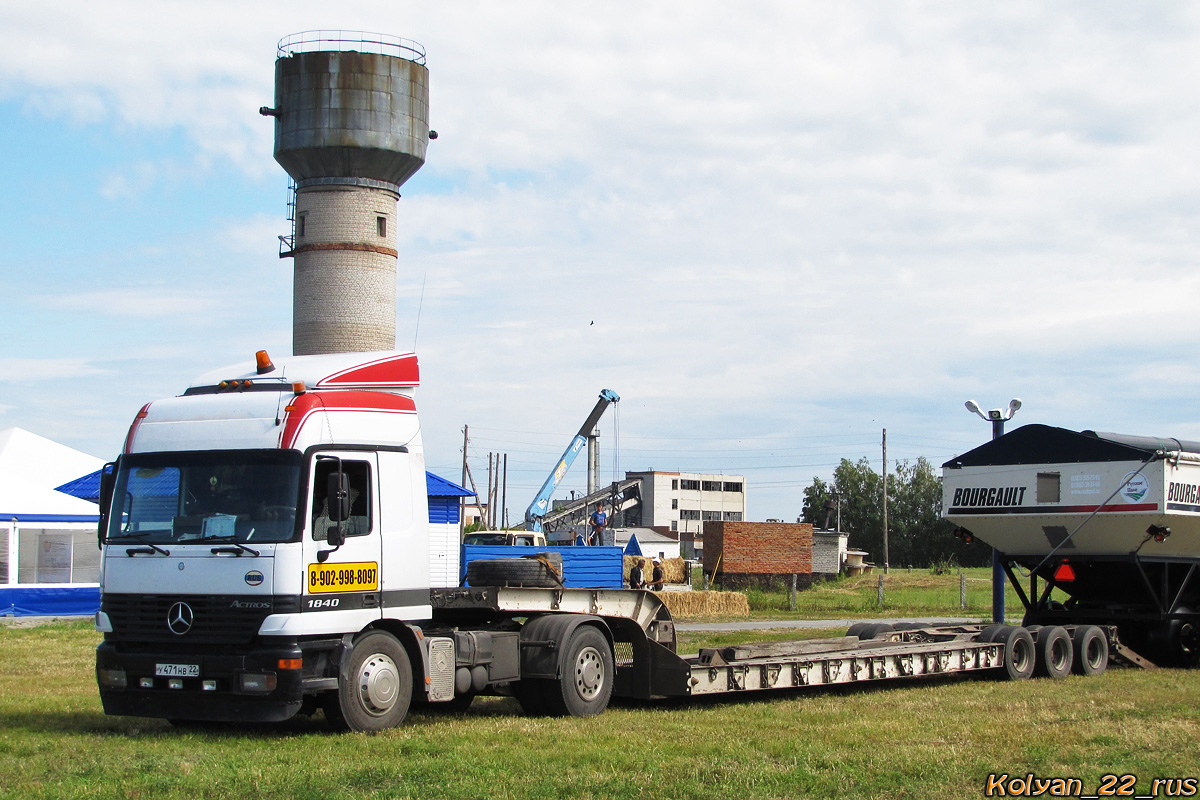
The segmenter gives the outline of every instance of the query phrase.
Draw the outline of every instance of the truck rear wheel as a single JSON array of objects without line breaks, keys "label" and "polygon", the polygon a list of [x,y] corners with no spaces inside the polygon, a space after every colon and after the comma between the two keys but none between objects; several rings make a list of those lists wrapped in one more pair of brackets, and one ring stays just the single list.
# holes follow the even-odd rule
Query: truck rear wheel
[{"label": "truck rear wheel", "polygon": [[1034,634],[1036,647],[1036,673],[1040,676],[1059,680],[1071,672],[1074,650],[1070,636],[1064,628],[1057,626],[1046,626],[1038,628]]},{"label": "truck rear wheel", "polygon": [[390,634],[382,631],[372,631],[360,637],[355,643],[341,671],[338,690],[326,694],[324,706],[326,717],[334,729],[360,732],[379,732],[399,725],[406,717],[412,698],[412,679],[411,666],[406,652],[398,640]]},{"label": "truck rear wheel", "polygon": [[561,663],[562,674],[558,682],[546,681],[545,712],[554,716],[583,717],[597,715],[604,711],[611,697],[614,677],[614,663],[612,651],[607,639],[601,631],[591,625],[583,625],[574,630],[567,645],[565,657]]},{"label": "truck rear wheel", "polygon": [[1075,631],[1073,639],[1074,658],[1073,669],[1076,674],[1087,676],[1096,675],[1104,672],[1107,666],[1109,653],[1109,645],[1107,637],[1098,627],[1091,625],[1079,626]]}]

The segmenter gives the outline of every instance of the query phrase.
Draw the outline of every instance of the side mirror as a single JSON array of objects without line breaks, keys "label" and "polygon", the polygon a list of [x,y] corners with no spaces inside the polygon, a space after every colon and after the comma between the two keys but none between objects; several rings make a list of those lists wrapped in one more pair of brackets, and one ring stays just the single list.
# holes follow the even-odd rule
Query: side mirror
[{"label": "side mirror", "polygon": [[104,541],[108,524],[108,519],[115,487],[116,477],[115,463],[110,462],[104,466],[100,472],[100,481],[98,502],[99,506],[99,518],[97,528],[98,547],[102,545]]},{"label": "side mirror", "polygon": [[348,476],[343,472],[339,471],[328,475],[327,492],[327,498],[329,514],[329,519],[334,522],[343,522],[349,518],[351,505]]},{"label": "side mirror", "polygon": [[340,525],[336,526],[329,526],[327,533],[327,543],[336,548],[344,544],[344,534]]}]

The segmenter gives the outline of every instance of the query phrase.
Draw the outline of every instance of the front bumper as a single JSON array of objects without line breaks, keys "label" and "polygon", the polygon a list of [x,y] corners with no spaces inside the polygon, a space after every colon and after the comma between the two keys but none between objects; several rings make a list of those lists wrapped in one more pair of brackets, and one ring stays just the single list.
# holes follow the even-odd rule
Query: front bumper
[{"label": "front bumper", "polygon": [[[299,711],[303,702],[302,670],[294,667],[302,663],[303,655],[299,646],[293,643],[257,648],[243,654],[181,654],[177,652],[124,652],[116,643],[104,642],[96,650],[96,670],[101,700],[106,714],[189,720],[216,721],[273,722],[289,719]],[[199,675],[182,677],[156,675],[158,664],[199,665]]]}]

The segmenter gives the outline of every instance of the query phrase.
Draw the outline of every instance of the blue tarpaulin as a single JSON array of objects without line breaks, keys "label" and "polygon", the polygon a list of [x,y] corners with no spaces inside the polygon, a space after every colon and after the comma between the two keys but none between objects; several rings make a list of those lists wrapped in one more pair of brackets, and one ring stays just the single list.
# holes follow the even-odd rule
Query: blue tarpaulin
[{"label": "blue tarpaulin", "polygon": [[57,587],[34,586],[12,587],[0,587],[0,616],[90,616],[99,610],[100,602],[99,586]]},{"label": "blue tarpaulin", "polygon": [[476,559],[519,558],[526,555],[550,552],[562,554],[564,575],[563,581],[565,588],[600,588],[617,589],[624,588],[624,576],[622,548],[598,546],[589,547],[557,546],[546,547],[512,546],[464,545],[460,578],[465,579],[467,563]]}]

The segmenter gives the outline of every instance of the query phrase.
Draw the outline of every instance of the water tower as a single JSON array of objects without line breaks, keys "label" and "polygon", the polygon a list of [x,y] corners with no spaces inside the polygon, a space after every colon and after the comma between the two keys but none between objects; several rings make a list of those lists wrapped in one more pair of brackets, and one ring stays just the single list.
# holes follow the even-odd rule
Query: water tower
[{"label": "water tower", "polygon": [[341,31],[310,31],[285,37],[278,44],[274,106],[259,111],[275,118],[274,157],[294,181],[292,237],[282,237],[281,257],[294,258],[293,352],[297,355],[384,350],[395,348],[397,206],[401,185],[423,165],[430,132],[428,120],[428,76],[423,48],[418,43],[383,34]]}]

